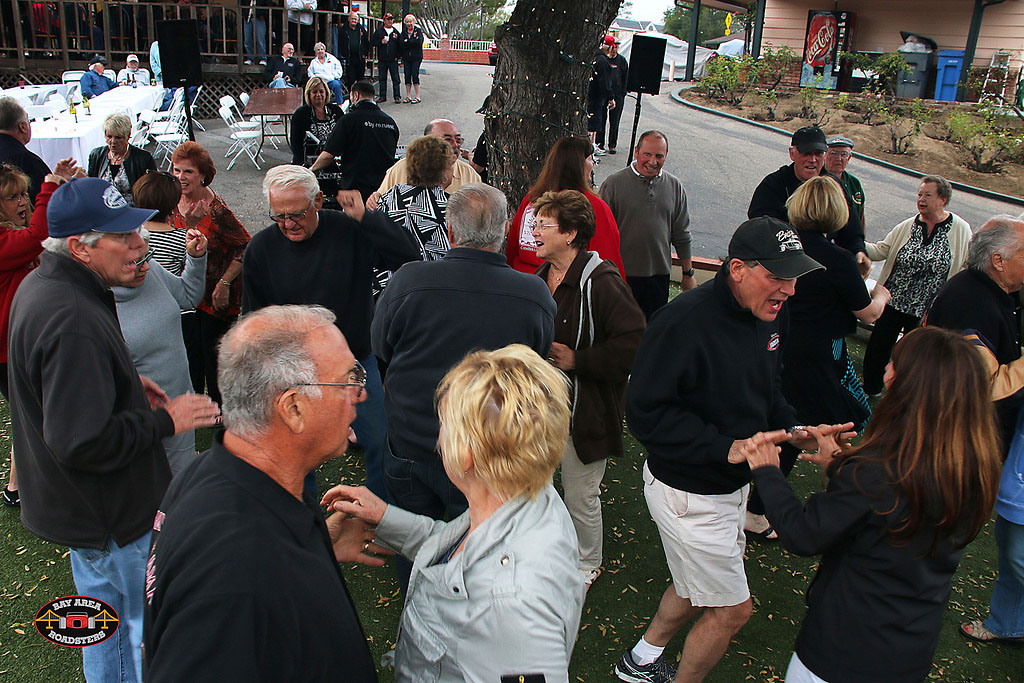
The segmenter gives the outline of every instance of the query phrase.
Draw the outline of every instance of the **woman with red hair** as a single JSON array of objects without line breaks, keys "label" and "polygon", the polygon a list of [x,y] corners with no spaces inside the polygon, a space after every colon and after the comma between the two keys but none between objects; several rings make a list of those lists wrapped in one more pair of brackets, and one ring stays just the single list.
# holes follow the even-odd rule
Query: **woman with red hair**
[{"label": "woman with red hair", "polygon": [[220,339],[240,313],[242,256],[251,237],[219,195],[209,187],[217,172],[208,152],[196,142],[189,141],[181,144],[172,154],[172,172],[181,184],[181,196],[177,208],[169,217],[173,228],[199,229],[208,240],[206,284],[203,299],[194,313],[183,315],[183,331],[189,359],[190,374],[194,391],[201,393],[205,390],[214,401],[221,402],[216,377],[216,349]]}]

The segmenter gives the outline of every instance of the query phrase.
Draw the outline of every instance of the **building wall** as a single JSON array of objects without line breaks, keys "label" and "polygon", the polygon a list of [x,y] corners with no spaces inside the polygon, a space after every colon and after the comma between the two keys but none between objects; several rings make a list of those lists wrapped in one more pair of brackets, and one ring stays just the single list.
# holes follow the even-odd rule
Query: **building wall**
[{"label": "building wall", "polygon": [[[838,9],[857,13],[853,45],[857,51],[893,51],[903,42],[899,32],[905,30],[930,37],[938,43],[939,49],[965,49],[974,2],[969,0],[841,0],[837,3],[820,0],[767,0],[766,6],[763,42],[778,45],[788,45],[801,56],[809,9]],[[1024,52],[1024,0],[1008,0],[1001,4],[988,7],[985,11],[974,62],[974,66],[987,66],[995,50],[1011,50],[1011,80],[1015,80]]]}]

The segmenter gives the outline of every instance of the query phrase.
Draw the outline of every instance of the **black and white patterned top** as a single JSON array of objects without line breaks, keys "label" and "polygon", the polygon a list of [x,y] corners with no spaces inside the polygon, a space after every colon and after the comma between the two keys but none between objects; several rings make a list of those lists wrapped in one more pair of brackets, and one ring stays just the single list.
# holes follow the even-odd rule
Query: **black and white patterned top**
[{"label": "black and white patterned top", "polygon": [[919,215],[915,221],[908,241],[897,254],[895,264],[886,284],[892,296],[890,306],[905,314],[921,317],[930,305],[940,287],[947,279],[952,262],[952,256],[948,236],[953,220],[952,213],[947,219],[937,224],[930,235],[926,234],[926,227]]},{"label": "black and white patterned top", "polygon": [[[428,188],[399,184],[389,189],[380,199],[379,210],[384,211],[395,224],[403,226],[419,241],[422,261],[441,260],[450,248],[445,217],[448,195],[441,187]],[[374,269],[374,280],[373,295],[376,301],[386,286],[393,271]]]},{"label": "black and white patterned top", "polygon": [[132,186],[123,165],[115,166],[106,163],[100,175],[101,178],[111,183],[131,206],[135,207],[132,191]]}]

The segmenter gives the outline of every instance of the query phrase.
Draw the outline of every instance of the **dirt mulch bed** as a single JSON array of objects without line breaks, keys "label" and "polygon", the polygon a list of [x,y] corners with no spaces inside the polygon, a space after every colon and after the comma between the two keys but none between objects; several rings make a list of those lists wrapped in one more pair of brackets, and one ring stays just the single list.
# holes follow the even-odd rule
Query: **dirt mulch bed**
[{"label": "dirt mulch bed", "polygon": [[[886,125],[867,125],[856,122],[862,118],[857,114],[836,108],[824,128],[827,135],[843,135],[855,141],[855,151],[928,174],[938,174],[950,180],[1017,197],[1024,197],[1024,165],[1007,162],[999,173],[980,173],[966,168],[967,153],[942,139],[944,112],[936,110],[933,119],[924,125],[922,133],[912,141],[907,154],[899,155],[890,153],[890,135]],[[796,94],[780,96],[775,120],[764,120],[764,107],[756,103],[735,107],[721,101],[708,98],[693,90],[688,90],[680,94],[683,98],[696,104],[745,118],[760,121],[777,128],[793,131],[814,122],[792,115],[800,111],[800,98]]]}]

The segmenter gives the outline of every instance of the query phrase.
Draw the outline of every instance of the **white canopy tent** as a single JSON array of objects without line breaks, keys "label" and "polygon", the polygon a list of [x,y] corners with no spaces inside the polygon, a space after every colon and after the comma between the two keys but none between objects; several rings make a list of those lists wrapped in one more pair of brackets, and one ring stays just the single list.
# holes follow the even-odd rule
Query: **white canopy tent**
[{"label": "white canopy tent", "polygon": [[[667,42],[662,75],[662,80],[668,80],[672,77],[681,79],[685,73],[687,60],[688,43],[672,35],[654,32],[644,32],[637,35],[659,38],[665,38]],[[695,79],[703,76],[706,62],[714,55],[716,51],[697,45],[695,56],[694,75]],[[623,41],[619,48],[619,52],[629,61],[633,38],[631,37]]]}]

